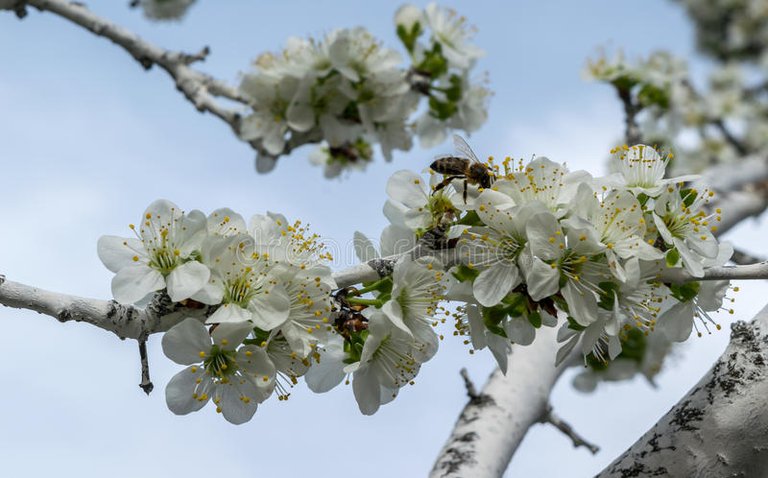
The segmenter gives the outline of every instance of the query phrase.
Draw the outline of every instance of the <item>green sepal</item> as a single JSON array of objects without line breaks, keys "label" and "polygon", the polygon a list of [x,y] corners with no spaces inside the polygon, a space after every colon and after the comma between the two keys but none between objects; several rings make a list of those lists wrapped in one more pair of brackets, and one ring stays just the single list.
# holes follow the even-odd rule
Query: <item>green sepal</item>
[{"label": "green sepal", "polygon": [[497,306],[493,307],[482,307],[482,313],[484,324],[489,331],[495,334],[507,338],[506,333],[499,324],[502,322],[507,315],[503,308]]},{"label": "green sepal", "polygon": [[620,286],[614,282],[608,281],[598,283],[599,291],[599,299],[598,306],[609,311],[613,310],[615,303],[615,295],[619,293]]},{"label": "green sepal", "polygon": [[665,261],[668,267],[672,267],[676,265],[680,260],[680,255],[678,250],[674,247],[667,251],[665,257]]},{"label": "green sepal", "polygon": [[542,325],[542,319],[541,315],[538,311],[534,311],[527,314],[527,318],[533,327],[537,329],[541,327]]},{"label": "green sepal", "polygon": [[504,309],[507,315],[514,317],[520,317],[528,312],[527,299],[525,295],[513,291],[502,299],[502,303],[506,306]]},{"label": "green sepal", "polygon": [[404,25],[397,25],[397,35],[407,49],[409,53],[413,53],[415,46],[416,41],[423,32],[421,25],[421,23],[417,21],[411,27],[410,31],[406,29]]},{"label": "green sepal", "polygon": [[633,360],[639,363],[641,363],[644,357],[647,345],[647,338],[644,332],[637,328],[633,327],[627,331],[625,336],[621,337],[622,351],[619,356],[619,357]]},{"label": "green sepal", "polygon": [[638,84],[638,80],[628,75],[622,75],[609,82],[617,89],[623,91],[627,91],[631,90],[634,86]]},{"label": "green sepal", "polygon": [[579,324],[573,317],[569,316],[567,318],[569,328],[578,332],[580,332],[586,330],[586,327]]},{"label": "green sepal", "polygon": [[605,370],[609,367],[609,362],[596,357],[593,353],[589,353],[585,358],[586,365],[594,371],[600,372]]},{"label": "green sepal", "polygon": [[425,72],[429,74],[431,78],[437,78],[448,72],[448,63],[442,52],[442,47],[440,43],[434,42],[432,50],[425,51],[424,58],[420,64],[416,66],[416,69],[421,72]]},{"label": "green sepal", "polygon": [[481,226],[485,224],[482,222],[475,210],[471,210],[466,213],[458,222],[458,224],[462,225],[477,226]]},{"label": "green sepal", "polygon": [[460,264],[452,273],[452,274],[459,282],[472,281],[481,273],[478,270],[471,268],[464,264]]},{"label": "green sepal", "polygon": [[343,347],[346,357],[343,362],[347,364],[351,364],[360,361],[364,345],[369,334],[368,330],[363,330],[358,332],[351,332],[348,339],[345,340]]}]

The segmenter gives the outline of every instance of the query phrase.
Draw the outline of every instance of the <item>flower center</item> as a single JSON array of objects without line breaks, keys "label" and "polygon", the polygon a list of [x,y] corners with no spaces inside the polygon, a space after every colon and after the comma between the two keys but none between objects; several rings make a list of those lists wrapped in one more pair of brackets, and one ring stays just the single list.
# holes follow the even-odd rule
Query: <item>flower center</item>
[{"label": "flower center", "polygon": [[690,233],[691,225],[689,218],[686,216],[682,215],[666,214],[663,220],[673,237],[680,239],[684,238]]},{"label": "flower center", "polygon": [[238,368],[235,358],[236,354],[234,350],[226,350],[222,349],[217,345],[213,345],[209,353],[205,359],[203,365],[207,373],[214,377],[222,378],[233,374]]},{"label": "flower center", "polygon": [[246,268],[244,273],[234,279],[228,281],[225,289],[223,301],[225,303],[235,304],[241,307],[246,308],[249,303],[254,296],[261,288],[259,287],[253,288],[253,276],[251,268]]}]

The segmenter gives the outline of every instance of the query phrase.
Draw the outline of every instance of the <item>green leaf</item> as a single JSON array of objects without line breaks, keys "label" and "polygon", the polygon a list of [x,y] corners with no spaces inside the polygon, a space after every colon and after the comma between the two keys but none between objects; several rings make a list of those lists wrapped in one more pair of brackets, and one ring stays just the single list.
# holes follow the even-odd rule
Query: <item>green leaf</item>
[{"label": "green leaf", "polygon": [[685,206],[690,207],[694,202],[697,198],[698,192],[692,188],[680,189],[680,195],[682,199]]},{"label": "green leaf", "polygon": [[698,295],[701,286],[701,282],[687,282],[682,284],[669,284],[668,286],[673,297],[674,297],[681,302],[686,302],[690,301]]},{"label": "green leaf", "polygon": [[651,84],[644,84],[641,88],[637,95],[638,101],[641,105],[646,106],[656,105],[664,109],[669,109],[669,96],[666,91]]},{"label": "green leaf", "polygon": [[450,76],[449,80],[450,84],[450,87],[444,90],[447,99],[451,102],[456,103],[460,101],[462,97],[462,91],[463,89],[462,84],[462,80],[460,76],[454,74]]}]

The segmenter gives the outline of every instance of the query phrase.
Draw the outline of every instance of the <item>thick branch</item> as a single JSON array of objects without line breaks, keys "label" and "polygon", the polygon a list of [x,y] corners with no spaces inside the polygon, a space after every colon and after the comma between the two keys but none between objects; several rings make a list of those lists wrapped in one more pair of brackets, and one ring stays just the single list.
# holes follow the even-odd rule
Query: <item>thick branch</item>
[{"label": "thick branch", "polygon": [[732,324],[731,343],[712,368],[688,394],[684,397],[641,438],[628,450],[601,473],[600,477],[650,476],[763,476],[768,468],[768,449],[765,438],[768,434],[768,363],[768,305],[755,318],[752,323],[738,322]]},{"label": "thick branch", "polygon": [[742,189],[743,187],[753,185],[757,183],[768,181],[768,162],[765,157],[759,156],[742,159],[737,163],[729,163],[719,164],[712,167],[703,172],[701,178],[695,183],[695,187],[701,189],[707,187],[716,191],[728,193]]},{"label": "thick branch", "polygon": [[722,235],[741,222],[746,219],[759,216],[768,206],[768,198],[764,191],[739,191],[730,193],[718,200],[715,206],[722,210],[722,220],[718,224],[717,235]]},{"label": "thick branch", "polygon": [[461,477],[488,478],[501,476],[529,428],[540,421],[547,411],[550,391],[567,365],[554,366],[554,358],[558,347],[555,328],[544,327],[538,330],[536,340],[529,346],[513,345],[506,378],[497,367],[482,391],[470,399],[460,415],[448,440],[439,454],[430,476],[434,478]]},{"label": "thick branch", "polygon": [[195,315],[194,311],[188,311],[185,316],[177,306],[168,308],[156,301],[143,309],[128,305],[120,304],[113,300],[101,300],[74,296],[52,292],[11,281],[0,281],[0,304],[9,307],[30,310],[53,317],[63,323],[71,321],[87,323],[114,333],[121,338],[141,339],[142,335],[165,331],[187,316]]}]

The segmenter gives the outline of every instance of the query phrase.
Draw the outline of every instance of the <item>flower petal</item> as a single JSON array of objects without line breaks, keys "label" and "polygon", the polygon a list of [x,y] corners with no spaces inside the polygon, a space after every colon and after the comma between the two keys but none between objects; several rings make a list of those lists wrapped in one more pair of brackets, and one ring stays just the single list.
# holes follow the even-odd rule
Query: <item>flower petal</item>
[{"label": "flower petal", "polygon": [[277,284],[267,293],[258,294],[250,302],[248,308],[252,315],[252,320],[255,325],[263,330],[271,330],[283,324],[289,316],[290,308],[290,299],[283,285]]},{"label": "flower petal", "polygon": [[202,361],[200,353],[208,353],[212,344],[210,335],[204,325],[198,320],[194,318],[188,318],[173,327],[165,333],[162,339],[162,345],[163,351],[168,358],[179,364],[186,365],[191,365]]},{"label": "flower petal", "polygon": [[200,400],[194,396],[198,378],[202,377],[205,380],[202,368],[198,367],[188,367],[175,375],[169,382],[165,391],[167,407],[176,415],[185,415],[198,410],[204,407],[208,400]]},{"label": "flower petal", "polygon": [[97,252],[99,257],[109,271],[117,272],[123,268],[134,264],[140,260],[146,263],[146,254],[140,240],[133,238],[124,238],[116,236],[106,235],[100,237],[97,243]]},{"label": "flower petal", "polygon": [[473,293],[478,302],[482,305],[489,307],[497,305],[513,288],[519,284],[520,279],[517,267],[514,263],[502,262],[493,265],[480,273],[475,279],[473,283]]},{"label": "flower petal", "polygon": [[161,273],[143,264],[136,264],[121,269],[113,278],[111,284],[113,296],[119,303],[134,303],[139,301],[151,293],[165,288],[165,280]]},{"label": "flower petal", "polygon": [[167,289],[169,295],[174,302],[178,302],[182,300],[187,299],[202,289],[207,284],[210,277],[210,271],[208,267],[197,261],[192,261],[181,265],[173,269],[166,279]]},{"label": "flower petal", "polygon": [[305,376],[305,381],[310,389],[316,393],[324,393],[339,385],[346,375],[344,371],[346,354],[344,353],[342,340],[337,340],[328,345],[322,350],[319,351],[319,362],[313,364]]}]

